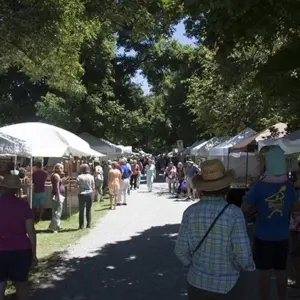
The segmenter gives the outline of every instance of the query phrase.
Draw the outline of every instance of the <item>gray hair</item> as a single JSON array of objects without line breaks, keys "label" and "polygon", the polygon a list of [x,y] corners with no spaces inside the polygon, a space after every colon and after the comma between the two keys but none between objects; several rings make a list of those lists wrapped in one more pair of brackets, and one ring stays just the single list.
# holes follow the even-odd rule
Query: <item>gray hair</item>
[{"label": "gray hair", "polygon": [[90,168],[88,164],[81,164],[80,167],[80,173],[85,174],[90,173]]}]

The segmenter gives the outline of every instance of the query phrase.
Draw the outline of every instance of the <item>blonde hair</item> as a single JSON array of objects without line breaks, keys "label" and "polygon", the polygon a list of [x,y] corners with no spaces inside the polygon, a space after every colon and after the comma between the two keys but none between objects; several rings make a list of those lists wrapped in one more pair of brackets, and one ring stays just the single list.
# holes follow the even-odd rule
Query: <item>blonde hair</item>
[{"label": "blonde hair", "polygon": [[55,164],[55,165],[53,169],[53,171],[54,173],[57,168],[62,168],[63,171],[64,169],[64,168],[63,164],[59,163]]}]

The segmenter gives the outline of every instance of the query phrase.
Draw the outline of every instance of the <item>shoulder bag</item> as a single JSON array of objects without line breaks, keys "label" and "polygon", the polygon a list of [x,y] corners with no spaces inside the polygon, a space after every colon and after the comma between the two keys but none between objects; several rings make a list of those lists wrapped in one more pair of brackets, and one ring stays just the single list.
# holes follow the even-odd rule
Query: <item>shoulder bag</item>
[{"label": "shoulder bag", "polygon": [[231,204],[227,203],[229,204],[226,204],[216,217],[210,226],[205,234],[202,238],[197,246],[194,250],[192,254],[193,256],[197,250],[198,252],[198,250],[201,246],[207,237],[210,232],[213,228],[217,221],[225,211]]}]

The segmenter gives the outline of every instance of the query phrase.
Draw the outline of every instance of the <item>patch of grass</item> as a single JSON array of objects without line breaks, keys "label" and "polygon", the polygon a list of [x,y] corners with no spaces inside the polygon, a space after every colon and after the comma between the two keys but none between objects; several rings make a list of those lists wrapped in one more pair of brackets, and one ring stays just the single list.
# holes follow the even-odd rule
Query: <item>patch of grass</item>
[{"label": "patch of grass", "polygon": [[[88,233],[90,229],[78,230],[78,213],[62,221],[62,226],[63,230],[57,233],[53,233],[48,231],[47,229],[49,225],[50,221],[43,221],[39,222],[36,226],[37,236],[37,255],[39,259],[48,256],[55,251],[62,250],[79,239],[79,238]],[[92,221],[94,225],[97,220],[105,214],[109,208],[108,202],[99,202],[101,203],[94,202],[92,208]]]},{"label": "patch of grass", "polygon": [[[52,233],[47,230],[50,221],[42,221],[36,224],[37,238],[37,254],[40,264],[31,270],[30,278],[30,282],[35,282],[37,278],[47,270],[58,263],[60,258],[60,252],[64,250],[69,246],[79,240],[80,238],[88,233],[91,229],[78,230],[78,213],[77,213],[66,219],[62,220],[62,231],[57,233]],[[94,227],[96,223],[109,209],[109,205],[107,200],[107,196],[104,196],[105,202],[94,202],[92,208],[92,227]],[[9,284],[5,294],[8,296],[15,293],[14,287],[10,284]]]}]

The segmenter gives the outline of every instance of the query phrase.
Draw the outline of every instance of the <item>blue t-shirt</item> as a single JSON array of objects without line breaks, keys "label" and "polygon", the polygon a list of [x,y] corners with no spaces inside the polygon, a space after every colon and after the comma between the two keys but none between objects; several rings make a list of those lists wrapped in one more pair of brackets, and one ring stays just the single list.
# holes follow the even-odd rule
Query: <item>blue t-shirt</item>
[{"label": "blue t-shirt", "polygon": [[196,175],[199,171],[199,168],[195,165],[193,165],[188,169],[187,174],[189,178],[191,178]]},{"label": "blue t-shirt", "polygon": [[122,175],[122,179],[126,179],[130,177],[131,171],[128,167],[127,165],[121,165],[120,167]]},{"label": "blue t-shirt", "polygon": [[249,191],[244,197],[244,202],[256,208],[258,213],[255,224],[254,232],[254,236],[260,239],[268,241],[278,241],[288,239],[289,237],[290,216],[292,204],[297,200],[296,192],[292,184],[288,182],[282,183],[268,183],[260,181],[253,185]]}]

